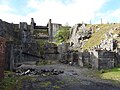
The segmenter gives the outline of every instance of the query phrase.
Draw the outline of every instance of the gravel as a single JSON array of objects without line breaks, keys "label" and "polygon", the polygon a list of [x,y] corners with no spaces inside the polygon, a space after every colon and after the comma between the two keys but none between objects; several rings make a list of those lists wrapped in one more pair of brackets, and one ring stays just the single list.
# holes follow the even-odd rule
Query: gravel
[{"label": "gravel", "polygon": [[64,71],[64,73],[56,75],[38,75],[34,77],[37,78],[33,81],[34,80],[24,80],[22,84],[22,90],[120,90],[120,87],[119,87],[112,85],[112,82],[107,80],[102,80],[98,78],[94,77],[90,77],[89,72],[91,72],[91,70],[86,68],[81,68],[76,66],[75,68],[75,66],[71,66],[63,64],[55,64],[57,65],[52,65],[38,66],[32,65],[34,66],[30,65],[23,65],[19,68],[33,68],[39,71],[42,69],[50,69],[48,70],[52,69],[57,70]]}]

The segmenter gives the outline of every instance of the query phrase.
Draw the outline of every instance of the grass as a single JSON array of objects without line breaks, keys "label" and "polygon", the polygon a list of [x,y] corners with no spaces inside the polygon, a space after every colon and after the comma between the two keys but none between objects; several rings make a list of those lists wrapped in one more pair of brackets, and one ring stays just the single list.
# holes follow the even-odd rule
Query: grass
[{"label": "grass", "polygon": [[0,82],[0,89],[3,90],[15,90],[16,87],[14,86],[17,86],[16,83],[17,85],[16,81],[17,83],[16,78],[6,78]]},{"label": "grass", "polygon": [[108,25],[99,25],[100,30],[96,31],[88,41],[83,47],[84,51],[86,49],[90,50],[88,49],[91,48],[95,46],[100,44],[100,41],[104,39],[105,37],[104,33],[105,34],[107,32],[108,32],[110,26]]},{"label": "grass", "polygon": [[60,89],[61,87],[56,85],[52,87],[55,89]]},{"label": "grass", "polygon": [[49,81],[45,82],[40,82],[39,84],[40,86],[45,88],[53,86],[51,87],[55,89],[60,89],[60,86],[56,85],[51,85],[53,84]]},{"label": "grass", "polygon": [[[101,25],[96,25],[101,29],[97,30],[99,31],[95,30],[95,33],[93,33],[92,37],[89,39],[88,40],[84,46],[83,47],[82,46],[83,50],[89,49],[88,50],[91,48],[100,44],[101,40],[104,40],[105,38],[105,34],[111,30],[111,28],[119,26],[120,24],[101,24],[103,25],[99,24]],[[89,26],[88,25],[88,27],[89,27]],[[118,31],[117,30],[117,32],[118,32]]]},{"label": "grass", "polygon": [[101,74],[101,78],[104,79],[114,80],[120,82],[120,68],[116,68],[112,69],[103,71],[105,72]]},{"label": "grass", "polygon": [[120,86],[120,67],[116,68],[110,69],[103,70],[105,69],[99,70],[93,70],[87,73],[89,74],[86,76],[91,77],[95,77],[101,79],[107,80],[111,81],[113,85],[118,86]]},{"label": "grass", "polygon": [[41,82],[38,84],[42,87],[49,87],[51,84],[51,82],[49,81],[45,82]]},{"label": "grass", "polygon": [[16,76],[15,77],[14,72],[9,71],[5,71],[5,77],[0,83],[0,90],[21,90],[22,88],[22,81],[25,80],[33,80],[33,77],[27,76]]}]

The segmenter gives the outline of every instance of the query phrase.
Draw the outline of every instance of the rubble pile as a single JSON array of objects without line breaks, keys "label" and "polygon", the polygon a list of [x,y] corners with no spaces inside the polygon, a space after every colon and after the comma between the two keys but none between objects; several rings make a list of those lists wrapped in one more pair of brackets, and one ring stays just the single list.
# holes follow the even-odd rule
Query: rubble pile
[{"label": "rubble pile", "polygon": [[31,76],[32,75],[40,75],[44,76],[53,75],[57,75],[65,73],[63,72],[65,71],[55,69],[51,69],[50,67],[50,69],[46,68],[38,70],[37,69],[29,68],[21,68],[17,70],[16,71],[16,75],[20,76],[27,75]]}]

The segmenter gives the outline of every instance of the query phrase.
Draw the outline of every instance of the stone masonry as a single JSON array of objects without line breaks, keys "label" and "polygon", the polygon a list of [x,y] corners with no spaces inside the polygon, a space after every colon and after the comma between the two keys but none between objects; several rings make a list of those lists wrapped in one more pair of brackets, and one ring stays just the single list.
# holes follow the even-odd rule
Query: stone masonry
[{"label": "stone masonry", "polygon": [[115,64],[114,52],[103,50],[99,50],[97,51],[93,51],[92,54],[91,58],[92,56],[91,60],[92,58],[92,68],[97,69],[107,69],[112,68],[116,65]]},{"label": "stone masonry", "polygon": [[5,45],[6,39],[1,37],[0,38],[0,81],[3,77],[4,79],[4,72],[5,60]]}]

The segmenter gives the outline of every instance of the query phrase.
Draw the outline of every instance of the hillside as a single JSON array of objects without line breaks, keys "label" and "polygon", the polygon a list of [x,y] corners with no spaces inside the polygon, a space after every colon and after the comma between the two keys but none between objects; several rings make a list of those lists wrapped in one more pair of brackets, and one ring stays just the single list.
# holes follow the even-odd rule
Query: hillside
[{"label": "hillside", "polygon": [[[94,47],[100,44],[101,40],[102,40],[106,39],[105,34],[107,33],[111,33],[114,39],[116,39],[119,43],[120,41],[120,37],[115,36],[119,34],[120,34],[120,24],[101,24],[103,25],[100,24],[96,25],[91,25],[93,27],[95,28],[93,28],[94,32],[92,35],[85,44],[82,48],[82,49],[86,50],[84,49],[88,49],[89,51],[89,49]],[[86,28],[88,28],[86,29],[90,28],[90,25],[88,25]]]}]

